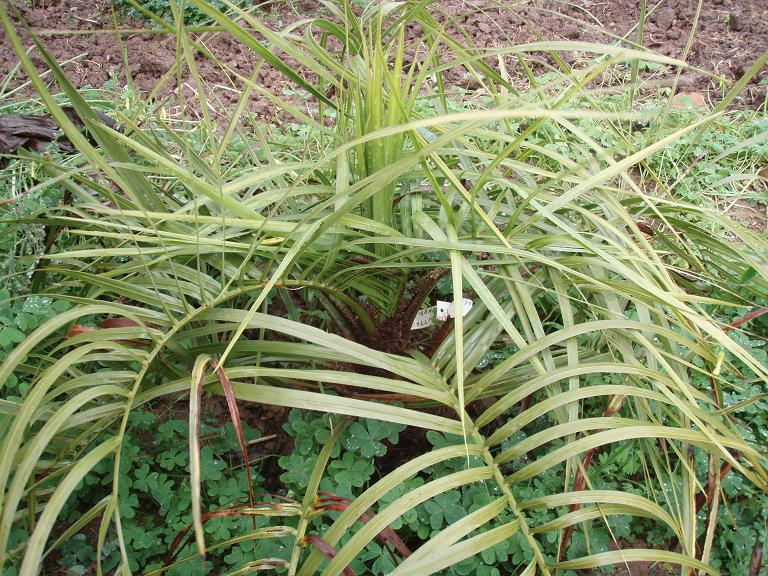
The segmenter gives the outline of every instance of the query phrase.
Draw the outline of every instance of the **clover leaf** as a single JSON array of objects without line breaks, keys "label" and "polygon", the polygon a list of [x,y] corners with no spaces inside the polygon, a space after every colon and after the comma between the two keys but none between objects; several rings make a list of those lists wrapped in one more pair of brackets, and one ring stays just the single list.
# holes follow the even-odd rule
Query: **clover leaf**
[{"label": "clover leaf", "polygon": [[374,471],[374,466],[372,462],[360,458],[350,452],[346,452],[341,459],[333,460],[328,467],[328,472],[336,483],[340,485],[347,485],[355,487],[361,487],[368,482]]},{"label": "clover leaf", "polygon": [[461,493],[455,489],[450,491],[441,493],[424,503],[424,507],[429,514],[429,522],[433,530],[438,530],[443,527],[458,521],[466,515],[466,511],[461,504]]}]

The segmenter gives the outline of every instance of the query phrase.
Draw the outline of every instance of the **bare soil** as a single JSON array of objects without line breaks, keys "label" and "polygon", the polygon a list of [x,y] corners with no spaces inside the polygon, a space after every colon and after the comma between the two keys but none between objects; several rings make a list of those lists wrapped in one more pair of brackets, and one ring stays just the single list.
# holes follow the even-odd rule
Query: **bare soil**
[{"label": "bare soil", "polygon": [[[127,72],[140,92],[149,94],[165,76],[167,80],[157,91],[161,97],[181,92],[193,111],[199,112],[198,88],[186,68],[180,76],[180,91],[176,76],[176,39],[170,34],[131,31],[147,25],[118,14],[120,33],[113,31],[111,2],[107,0],[15,0],[20,14],[59,61],[77,59],[64,67],[77,86],[101,87],[114,77],[120,87],[126,84]],[[684,71],[674,88],[681,93],[698,92],[715,101],[723,94],[723,88],[745,73],[768,47],[768,3],[764,0],[705,0],[693,42],[685,54],[696,13],[697,0],[648,0],[650,13],[642,41],[644,46],[669,56],[684,58],[699,71]],[[480,47],[500,47],[542,39],[608,43],[614,36],[636,39],[636,27],[640,14],[640,0],[573,0],[567,3],[548,0],[508,1],[503,9],[486,0],[446,0],[433,3],[438,19],[459,39],[464,31]],[[197,61],[210,97],[209,109],[214,116],[237,101],[243,84],[236,76],[250,77],[259,61],[245,45],[225,34],[208,34],[199,38],[221,64],[199,57]],[[272,26],[283,29],[296,24],[300,30],[302,20],[316,16],[319,3],[294,0],[274,2],[265,16]],[[765,103],[768,71],[764,69],[745,89],[736,105],[758,107]],[[279,71],[264,65],[255,72],[257,84],[279,95],[291,85]],[[0,33],[0,83],[18,62],[5,32]],[[275,110],[265,96],[254,93],[248,107],[262,118],[272,116]],[[450,87],[474,88],[474,81],[460,68],[446,74]],[[514,59],[504,62],[511,79],[525,89],[525,75]],[[651,90],[673,85],[674,75],[647,74]],[[534,67],[540,72],[553,66],[552,58],[542,53]],[[583,55],[566,51],[560,55],[570,64],[578,64]],[[27,80],[22,72],[15,75],[10,86],[17,86]],[[606,79],[618,87],[625,78],[614,76]],[[33,50],[33,60],[44,70],[42,58]],[[18,25],[25,44],[33,43]],[[416,41],[420,31],[412,30],[409,35]],[[29,91],[20,91],[13,96],[29,96]],[[123,61],[123,48],[127,56],[127,68]]]}]

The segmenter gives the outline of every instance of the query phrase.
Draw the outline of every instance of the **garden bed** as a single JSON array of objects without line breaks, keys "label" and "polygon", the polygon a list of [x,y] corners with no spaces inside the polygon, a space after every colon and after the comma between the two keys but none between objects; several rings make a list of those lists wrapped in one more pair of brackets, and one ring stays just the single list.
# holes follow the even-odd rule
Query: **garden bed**
[{"label": "garden bed", "polygon": [[[123,48],[127,57],[128,69],[137,89],[147,95],[176,64],[176,43],[174,35],[156,31],[130,32],[148,26],[146,20],[131,18],[123,8],[115,16],[120,27],[126,30],[119,37],[113,32],[112,3],[102,0],[16,2],[21,14],[60,62],[76,59],[64,67],[75,86],[100,88],[111,81],[119,87],[126,83]],[[558,2],[550,0],[506,4],[503,11],[490,1],[445,0],[435,3],[435,14],[448,33],[460,39],[464,31],[478,47],[485,48],[535,41],[538,34],[543,39],[601,43],[612,41],[607,32],[635,41],[640,3],[636,0]],[[676,82],[676,91],[708,93],[716,100],[723,92],[722,80],[729,84],[742,76],[761,53],[768,49],[768,5],[761,0],[720,0],[704,2],[695,39],[688,53],[687,62],[701,71],[685,71]],[[650,2],[643,46],[675,58],[683,58],[695,15],[696,0]],[[219,64],[201,58],[200,67],[201,76],[216,86],[213,110],[236,103],[242,87],[235,74],[249,75],[257,58],[231,37],[213,34],[204,43],[230,72],[223,75]],[[317,16],[318,2],[284,1],[267,5],[256,13],[278,27],[289,27],[303,19]],[[745,89],[735,105],[757,107],[765,103],[767,71],[762,71]],[[293,88],[281,73],[266,65],[257,74],[257,83],[276,94]],[[18,60],[5,37],[0,38],[0,76],[10,71]],[[672,87],[674,75],[645,70],[649,91]],[[472,89],[477,85],[458,68],[445,76],[449,87]],[[265,118],[276,113],[266,97],[256,94],[251,96],[250,108]],[[514,60],[508,59],[504,64],[513,82],[523,90],[528,87],[524,72]],[[181,84],[194,103],[194,83],[185,70]],[[628,78],[610,77],[605,82],[621,87]],[[160,95],[167,95],[176,86],[174,77]],[[535,72],[544,72],[551,61],[545,59]],[[562,58],[571,64],[580,56],[566,54]],[[12,86],[25,80],[22,75],[14,79]]]}]

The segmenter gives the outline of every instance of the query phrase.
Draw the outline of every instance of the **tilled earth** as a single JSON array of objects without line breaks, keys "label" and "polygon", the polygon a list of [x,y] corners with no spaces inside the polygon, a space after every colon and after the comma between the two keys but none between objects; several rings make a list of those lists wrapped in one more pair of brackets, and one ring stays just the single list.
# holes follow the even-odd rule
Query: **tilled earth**
[{"label": "tilled earth", "polygon": [[[23,17],[59,61],[75,59],[64,67],[76,86],[100,87],[114,77],[120,87],[127,82],[122,49],[127,53],[128,69],[135,85],[143,94],[150,94],[162,79],[168,78],[156,92],[162,97],[178,91],[176,73],[176,40],[172,34],[132,31],[147,25],[118,14],[121,34],[114,33],[111,2],[103,0],[17,0],[16,4]],[[550,0],[532,0],[499,4],[481,0],[447,0],[434,2],[433,9],[450,34],[460,38],[463,29],[479,48],[508,46],[542,39],[610,43],[612,35],[636,39],[641,0],[573,0],[567,3]],[[730,82],[741,77],[768,47],[768,2],[764,0],[705,0],[687,62],[697,69],[684,71],[675,87],[678,92],[697,92],[716,101]],[[221,63],[198,57],[198,66],[212,96],[210,106],[214,115],[237,101],[242,89],[236,75],[249,77],[259,62],[249,49],[226,34],[210,34],[199,38]],[[696,15],[697,0],[648,0],[649,14],[642,45],[666,55],[683,59]],[[279,30],[296,24],[297,34],[302,28],[301,21],[318,15],[318,2],[294,0],[273,3],[267,10],[266,22]],[[768,70],[764,69],[743,91],[738,106],[761,107],[766,97]],[[257,84],[281,96],[291,85],[280,72],[268,66],[261,66],[256,73]],[[0,86],[16,64],[16,57],[4,32],[0,32]],[[193,111],[199,111],[195,83],[185,69],[181,75],[181,89]],[[450,87],[474,88],[474,80],[462,69],[453,69],[445,76]],[[275,111],[267,98],[254,93],[248,107],[262,117],[272,116]],[[520,65],[510,57],[505,63],[505,71],[518,87],[526,88],[526,78]],[[674,74],[646,73],[650,90],[673,85]],[[541,54],[531,60],[535,71],[542,72],[553,65],[551,57]],[[578,66],[585,56],[572,52],[560,54],[567,63]],[[9,89],[26,81],[23,73],[14,73]],[[417,55],[420,30],[408,31]],[[602,79],[620,84],[627,76]],[[43,69],[42,59],[33,51],[34,61]],[[14,93],[10,98],[30,95],[24,90]],[[22,33],[26,45],[32,41]]]}]

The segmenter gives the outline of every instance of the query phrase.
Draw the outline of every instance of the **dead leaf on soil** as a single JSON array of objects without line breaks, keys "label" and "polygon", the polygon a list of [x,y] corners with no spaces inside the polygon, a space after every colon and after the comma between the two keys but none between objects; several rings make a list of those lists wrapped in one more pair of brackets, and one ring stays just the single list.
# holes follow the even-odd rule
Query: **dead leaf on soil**
[{"label": "dead leaf on soil", "polygon": [[[43,143],[57,140],[60,147],[69,152],[74,152],[74,148],[66,137],[60,134],[59,127],[55,121],[48,116],[38,115],[2,115],[0,119],[0,154],[12,154],[21,148],[27,148],[40,152],[44,151]],[[75,109],[66,105],[62,110],[78,129],[82,130],[85,126]],[[112,129],[118,129],[118,123],[108,115],[98,110],[92,110],[98,119],[106,126]],[[89,141],[95,145],[95,141],[89,136]]]},{"label": "dead leaf on soil", "polygon": [[6,115],[0,117],[0,154],[11,154],[20,148],[31,148],[39,152],[43,151],[43,143],[53,141],[56,137],[58,130],[57,124],[48,117],[33,115]]}]

